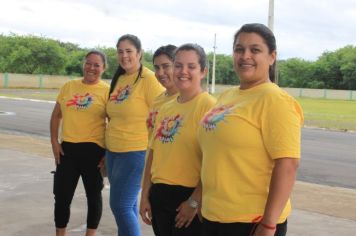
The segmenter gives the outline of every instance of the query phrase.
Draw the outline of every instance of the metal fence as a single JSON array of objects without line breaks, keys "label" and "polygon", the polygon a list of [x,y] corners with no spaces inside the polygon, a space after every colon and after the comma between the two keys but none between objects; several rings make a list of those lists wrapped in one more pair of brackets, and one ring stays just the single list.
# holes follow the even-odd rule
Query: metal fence
[{"label": "metal fence", "polygon": [[[78,79],[82,77],[63,76],[49,75],[34,75],[20,74],[4,73],[0,73],[0,88],[43,88],[56,89],[60,88],[63,84],[72,79]],[[352,100],[356,100],[356,91],[352,90],[341,90],[319,89],[295,88],[282,88],[285,90],[291,95],[295,97],[301,97],[318,98],[331,99]],[[216,85],[216,93],[220,93],[232,85]],[[111,81],[107,81],[108,83]]]}]

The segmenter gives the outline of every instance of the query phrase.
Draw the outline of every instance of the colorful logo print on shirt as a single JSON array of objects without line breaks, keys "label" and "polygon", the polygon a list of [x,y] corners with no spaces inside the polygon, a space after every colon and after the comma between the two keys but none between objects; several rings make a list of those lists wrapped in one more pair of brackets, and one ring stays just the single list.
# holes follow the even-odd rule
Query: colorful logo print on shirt
[{"label": "colorful logo print on shirt", "polygon": [[147,128],[149,129],[153,129],[156,117],[158,113],[158,111],[156,110],[151,110],[149,113],[149,115],[146,121]]},{"label": "colorful logo print on shirt", "polygon": [[221,105],[223,106],[216,107],[209,111],[204,117],[201,122],[203,127],[207,130],[205,131],[211,131],[215,129],[218,122],[223,121],[226,114],[230,113],[232,109],[232,105]]},{"label": "colorful logo print on shirt", "polygon": [[116,92],[111,95],[110,100],[110,101],[114,101],[115,103],[119,104],[123,102],[128,99],[129,95],[130,95],[131,89],[132,87],[129,85],[127,85],[123,88],[119,88]]},{"label": "colorful logo print on shirt", "polygon": [[91,94],[87,93],[84,96],[80,95],[77,94],[73,96],[73,98],[67,101],[66,106],[68,107],[73,106],[78,110],[86,109],[91,105],[93,101],[93,97]]},{"label": "colorful logo print on shirt", "polygon": [[183,117],[179,115],[174,116],[176,117],[167,117],[162,120],[158,129],[157,130],[155,137],[156,138],[157,138],[163,143],[173,142],[174,140],[174,136],[178,131],[179,127],[183,126],[182,125]]}]

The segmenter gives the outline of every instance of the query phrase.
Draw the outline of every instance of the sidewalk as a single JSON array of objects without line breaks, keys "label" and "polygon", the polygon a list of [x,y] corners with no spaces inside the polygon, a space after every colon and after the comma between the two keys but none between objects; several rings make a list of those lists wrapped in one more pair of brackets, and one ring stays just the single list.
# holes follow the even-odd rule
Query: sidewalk
[{"label": "sidewalk", "polygon": [[[0,133],[0,235],[9,236],[25,235],[30,236],[41,236],[54,235],[53,214],[52,176],[50,172],[54,167],[49,140],[44,138]],[[297,182],[292,195],[293,213],[289,218],[288,229],[288,236],[330,236],[335,235],[356,236],[356,190],[319,185],[301,182]],[[80,183],[73,201],[68,236],[84,235],[85,228],[86,200],[82,184]],[[105,188],[103,192],[104,204],[103,215],[98,231],[98,236],[116,235],[116,225],[108,205],[109,189]],[[153,236],[151,228],[141,223],[142,236]]]}]

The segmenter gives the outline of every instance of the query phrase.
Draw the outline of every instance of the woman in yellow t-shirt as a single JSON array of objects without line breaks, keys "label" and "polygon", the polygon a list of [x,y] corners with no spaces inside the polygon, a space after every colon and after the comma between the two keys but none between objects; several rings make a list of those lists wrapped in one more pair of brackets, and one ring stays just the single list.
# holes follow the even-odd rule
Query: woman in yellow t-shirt
[{"label": "woman in yellow t-shirt", "polygon": [[149,134],[149,141],[154,127],[155,119],[161,106],[168,101],[176,99],[178,95],[178,91],[174,83],[173,78],[173,65],[174,53],[177,47],[173,45],[165,45],[167,46],[162,46],[155,51],[153,55],[153,63],[155,71],[155,74],[158,80],[161,84],[166,90],[156,97],[150,110],[148,117],[146,121],[147,127]]},{"label": "woman in yellow t-shirt", "polygon": [[[106,113],[105,109],[109,92],[109,85],[105,82],[101,80],[101,76],[106,68],[106,56],[100,51],[92,50],[86,54],[83,69],[83,79],[79,80],[72,80],[68,82],[61,88],[51,117],[50,126],[52,148],[55,159],[56,167],[54,178],[55,210],[54,210],[56,230],[56,235],[65,235],[66,231],[66,227],[70,216],[70,205],[80,176],[83,182],[86,193],[88,207],[86,236],[94,236],[102,214],[102,197],[103,179],[99,169],[100,163],[103,158],[105,153],[104,146],[104,140],[106,121]],[[59,131],[61,121],[62,123],[61,130]],[[58,141],[60,135],[61,142]]]},{"label": "woman in yellow t-shirt", "polygon": [[186,236],[195,236],[201,234],[201,223],[196,215],[200,206],[201,193],[200,182],[201,152],[197,141],[196,134],[199,123],[205,112],[211,108],[215,102],[214,98],[202,90],[201,83],[207,73],[206,56],[204,50],[197,44],[184,44],[176,50],[174,61],[174,82],[180,94],[177,98],[166,103],[161,107],[157,116],[153,133],[150,143],[150,150],[146,164],[144,175],[140,208],[141,217],[145,223],[152,224],[155,234],[169,236],[177,235]]},{"label": "woman in yellow t-shirt", "polygon": [[141,186],[141,179],[144,166],[145,157],[145,153],[148,143],[148,133],[146,125],[146,119],[155,97],[159,95],[164,90],[156,78],[153,72],[141,64],[142,53],[141,42],[136,36],[128,34],[120,37],[117,43],[118,60],[119,66],[112,80],[110,88],[110,95],[106,109],[109,119],[108,126],[106,132],[106,146],[107,150],[106,155],[107,173],[110,184],[110,206],[115,218],[119,231],[119,235],[136,236],[140,236],[140,227],[138,219],[137,197]]},{"label": "woman in yellow t-shirt", "polygon": [[276,62],[276,42],[272,31],[262,24],[245,24],[235,34],[233,45],[233,56],[234,68],[240,80],[240,86],[229,89],[221,94],[216,104],[204,117],[198,130],[198,138],[203,154],[202,170],[201,174],[203,194],[202,198],[203,231],[205,236],[233,236],[237,235],[246,236],[252,235],[259,236],[286,235],[287,227],[287,218],[291,211],[291,207],[289,199],[296,176],[300,155],[301,126],[303,122],[303,114],[301,108],[294,98],[290,96],[273,82]]}]

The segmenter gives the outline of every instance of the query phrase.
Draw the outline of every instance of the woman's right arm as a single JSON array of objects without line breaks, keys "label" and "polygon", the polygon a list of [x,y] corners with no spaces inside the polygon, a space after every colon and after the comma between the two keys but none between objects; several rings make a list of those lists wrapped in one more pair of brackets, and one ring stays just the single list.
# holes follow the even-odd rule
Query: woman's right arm
[{"label": "woman's right arm", "polygon": [[57,101],[52,112],[50,123],[50,132],[52,148],[53,154],[55,159],[55,163],[56,165],[60,164],[60,155],[62,155],[64,154],[61,146],[59,142],[58,143],[59,131],[60,122],[62,118],[62,115],[60,105]]},{"label": "woman's right arm", "polygon": [[152,185],[151,178],[151,169],[153,158],[153,151],[152,149],[148,149],[149,153],[147,157],[145,167],[142,185],[141,199],[140,206],[140,214],[142,219],[146,224],[151,225],[152,214],[151,210],[151,206],[149,200],[149,192]]}]

